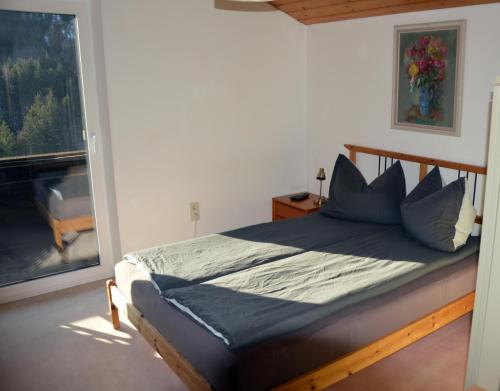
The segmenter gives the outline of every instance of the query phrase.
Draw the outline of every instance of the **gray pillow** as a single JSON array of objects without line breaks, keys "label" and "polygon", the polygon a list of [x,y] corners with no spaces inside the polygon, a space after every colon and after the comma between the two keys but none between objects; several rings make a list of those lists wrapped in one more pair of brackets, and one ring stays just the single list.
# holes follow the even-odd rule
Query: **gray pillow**
[{"label": "gray pillow", "polygon": [[435,166],[413,190],[408,195],[404,200],[402,204],[406,204],[420,200],[439,190],[443,188],[443,182],[439,167]]},{"label": "gray pillow", "polygon": [[344,155],[339,155],[334,168],[330,185],[328,203],[319,211],[324,215],[341,219],[388,224],[401,224],[400,205],[406,194],[405,179],[401,165],[398,161],[372,182],[368,185],[364,177],[354,164]]},{"label": "gray pillow", "polygon": [[440,170],[436,167],[422,180],[403,202],[401,206],[401,214],[404,227],[413,237],[423,244],[434,249],[449,252],[454,252],[465,244],[472,231],[476,214],[470,199],[466,178],[461,178],[442,188]]}]

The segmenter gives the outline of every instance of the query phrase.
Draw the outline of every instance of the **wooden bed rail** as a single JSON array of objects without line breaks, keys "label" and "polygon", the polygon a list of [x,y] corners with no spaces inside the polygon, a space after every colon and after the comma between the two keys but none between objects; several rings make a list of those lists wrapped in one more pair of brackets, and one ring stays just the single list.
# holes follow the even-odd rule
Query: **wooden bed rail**
[{"label": "wooden bed rail", "polygon": [[[334,384],[367,367],[393,354],[467,314],[473,311],[475,294],[472,292],[460,298],[388,335],[372,343],[316,369],[275,387],[270,391],[296,391],[321,390]],[[108,304],[113,326],[116,330],[120,328],[119,311],[125,316],[161,356],[166,363],[179,377],[183,381],[190,391],[214,391],[208,381],[195,370],[191,365],[135,307],[127,299],[118,288],[114,280],[107,280],[106,285]]]},{"label": "wooden bed rail", "polygon": [[135,306],[127,300],[126,296],[119,290],[114,280],[107,280],[106,287],[108,299],[108,306],[114,330],[115,329],[120,329],[120,314],[126,317],[129,321],[153,348],[162,358],[165,362],[177,375],[187,387],[191,391],[213,391],[213,389],[206,379],[197,372],[192,366],[163,336]]},{"label": "wooden bed rail", "polygon": [[360,371],[406,347],[463,316],[473,310],[475,293],[470,293],[465,296],[418,320],[364,347],[313,371],[272,389],[272,391],[293,391],[322,390]]},{"label": "wooden bed rail", "polygon": [[[421,181],[428,173],[429,166],[438,166],[440,167],[458,171],[458,178],[463,173],[465,173],[468,179],[469,173],[474,174],[473,189],[473,204],[475,204],[477,181],[477,175],[487,175],[487,167],[444,160],[397,152],[361,146],[349,144],[344,144],[345,148],[349,150],[349,158],[353,163],[357,163],[357,154],[362,153],[379,157],[379,176],[381,172],[381,158],[385,158],[385,166],[387,166],[387,159],[391,159],[391,163],[394,159],[398,160],[419,163],[419,181]],[[482,216],[477,216],[475,222],[478,224],[482,224]]]}]

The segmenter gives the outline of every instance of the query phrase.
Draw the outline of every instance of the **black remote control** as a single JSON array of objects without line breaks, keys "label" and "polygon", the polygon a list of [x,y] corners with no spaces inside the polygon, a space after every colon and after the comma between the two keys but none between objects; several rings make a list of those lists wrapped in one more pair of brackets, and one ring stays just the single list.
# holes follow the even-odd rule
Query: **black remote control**
[{"label": "black remote control", "polygon": [[301,201],[308,198],[310,194],[308,192],[304,192],[302,193],[298,193],[293,195],[289,197],[291,201]]}]

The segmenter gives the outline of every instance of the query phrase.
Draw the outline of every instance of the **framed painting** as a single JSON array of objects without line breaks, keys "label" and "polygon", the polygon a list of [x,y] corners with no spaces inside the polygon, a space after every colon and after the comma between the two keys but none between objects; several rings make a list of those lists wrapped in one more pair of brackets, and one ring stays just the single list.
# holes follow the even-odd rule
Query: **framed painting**
[{"label": "framed painting", "polygon": [[392,122],[392,128],[456,136],[460,136],[464,47],[465,20],[401,26],[396,26],[394,32],[394,60]]}]

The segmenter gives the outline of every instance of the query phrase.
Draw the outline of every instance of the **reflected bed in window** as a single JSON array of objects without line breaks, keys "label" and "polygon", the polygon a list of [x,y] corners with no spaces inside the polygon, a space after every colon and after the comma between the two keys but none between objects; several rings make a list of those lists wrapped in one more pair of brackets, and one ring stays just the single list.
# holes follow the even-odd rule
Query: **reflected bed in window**
[{"label": "reflected bed in window", "polygon": [[94,228],[90,203],[91,203],[87,173],[85,166],[76,166],[64,171],[52,171],[41,174],[34,180],[35,202],[39,210],[53,230],[54,241],[58,249],[62,250],[64,246],[63,235],[67,233],[90,230]]}]

